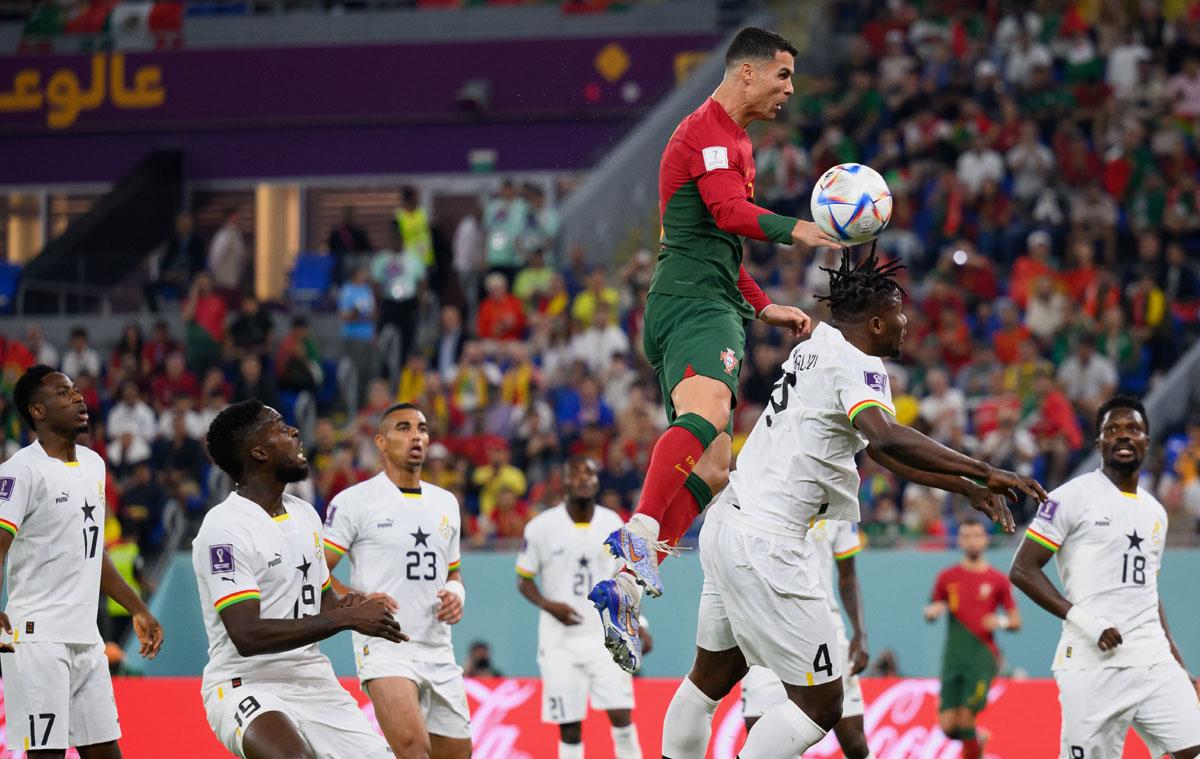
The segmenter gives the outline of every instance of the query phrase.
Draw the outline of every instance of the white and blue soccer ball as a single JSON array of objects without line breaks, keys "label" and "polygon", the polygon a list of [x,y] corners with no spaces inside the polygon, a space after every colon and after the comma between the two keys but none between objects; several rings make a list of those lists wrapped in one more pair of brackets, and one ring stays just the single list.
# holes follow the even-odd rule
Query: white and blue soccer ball
[{"label": "white and blue soccer ball", "polygon": [[866,165],[855,163],[843,163],[828,169],[817,182],[813,190],[810,203],[813,220],[825,233],[843,241],[847,245],[857,245],[873,240],[888,226],[892,212],[892,196],[886,182],[878,172]]}]

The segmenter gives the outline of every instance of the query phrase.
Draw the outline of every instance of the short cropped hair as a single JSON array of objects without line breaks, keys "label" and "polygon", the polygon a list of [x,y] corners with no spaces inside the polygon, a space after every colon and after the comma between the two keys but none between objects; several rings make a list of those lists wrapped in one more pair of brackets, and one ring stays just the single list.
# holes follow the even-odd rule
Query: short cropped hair
[{"label": "short cropped hair", "polygon": [[13,391],[13,402],[20,416],[31,430],[36,430],[34,421],[29,411],[29,407],[34,401],[34,397],[41,386],[46,376],[58,370],[46,365],[38,364],[27,369],[18,380]]},{"label": "short cropped hair", "polygon": [[798,50],[789,40],[774,32],[758,27],[745,27],[736,34],[726,51],[725,64],[727,69],[745,60],[760,61],[772,59],[778,52],[783,51],[796,57]]},{"label": "short cropped hair", "polygon": [[215,464],[238,483],[244,473],[245,465],[244,461],[246,441],[265,405],[255,397],[228,406],[215,417],[208,430],[206,439],[208,452]]},{"label": "short cropped hair", "polygon": [[1145,425],[1146,433],[1150,433],[1150,423],[1143,403],[1138,399],[1129,395],[1119,394],[1113,396],[1104,402],[1098,409],[1095,424],[1096,435],[1099,436],[1105,416],[1113,410],[1123,408],[1133,410],[1139,414]]}]

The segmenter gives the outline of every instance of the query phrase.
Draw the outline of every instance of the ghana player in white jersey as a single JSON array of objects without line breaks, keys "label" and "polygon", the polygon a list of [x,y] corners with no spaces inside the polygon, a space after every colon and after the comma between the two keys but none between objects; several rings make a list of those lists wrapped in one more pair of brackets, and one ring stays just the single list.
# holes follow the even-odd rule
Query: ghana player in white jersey
[{"label": "ghana player in white jersey", "polygon": [[207,513],[193,544],[192,558],[209,645],[209,661],[203,672],[202,698],[210,727],[229,752],[247,759],[290,757],[309,759],[382,759],[393,755],[386,742],[371,726],[354,699],[338,682],[329,659],[319,650],[318,642],[346,629],[395,643],[407,639],[383,602],[358,595],[341,596],[331,586],[321,546],[321,522],[311,504],[283,492],[287,484],[308,478],[308,466],[296,428],[289,426],[278,412],[253,398],[227,407],[213,420],[206,436],[212,460],[235,481],[234,492]]},{"label": "ghana player in white jersey", "polygon": [[70,746],[84,759],[110,759],[122,756],[117,742],[121,735],[105,649],[97,627],[98,598],[103,592],[130,612],[143,657],[153,658],[163,643],[163,628],[115,568],[103,547],[106,467],[102,457],[75,441],[89,429],[86,404],[70,378],[48,366],[34,365],[16,383],[12,397],[18,413],[39,439],[0,465],[0,565],[8,570],[8,601],[0,620],[5,639],[0,644],[0,665],[3,669],[8,748],[25,751],[28,757],[63,757]]},{"label": "ghana player in white jersey", "polygon": [[351,562],[351,587],[385,602],[411,639],[402,645],[355,635],[353,641],[359,679],[374,705],[376,717],[396,755],[402,758],[467,759],[471,752],[469,713],[462,673],[454,658],[450,627],[462,619],[465,594],[460,568],[460,505],[450,492],[420,479],[430,439],[425,415],[412,404],[400,403],[383,411],[374,440],[385,466],[379,474],[338,494],[328,507],[324,552],[331,568],[344,556]]},{"label": "ghana player in white jersey", "polygon": [[699,539],[705,579],[701,595],[695,663],[669,705],[664,723],[663,754],[668,759],[699,759],[705,755],[715,706],[755,664],[768,667],[783,681],[788,700],[768,710],[753,728],[740,754],[742,759],[793,759],[825,736],[840,720],[843,706],[842,664],[836,650],[836,630],[806,532],[820,519],[859,520],[855,455],[865,448],[877,462],[909,480],[967,495],[973,505],[1011,532],[1015,527],[1003,497],[1021,491],[1043,500],[1046,494],[1035,481],[992,467],[943,446],[916,431],[895,422],[883,357],[898,356],[904,335],[903,291],[893,278],[898,263],[879,265],[873,251],[858,265],[852,264],[850,251],[844,249],[839,269],[829,271],[831,321],[819,325],[788,357],[769,404],[740,451],[738,468],[708,515]]},{"label": "ghana player in white jersey", "polygon": [[559,725],[559,759],[583,759],[582,722],[586,715],[590,693],[592,708],[608,711],[616,759],[641,759],[642,755],[632,717],[634,702],[632,676],[618,666],[605,649],[603,628],[587,597],[596,580],[615,576],[623,564],[603,545],[604,538],[624,525],[618,513],[595,504],[599,483],[596,464],[586,457],[574,456],[564,466],[565,502],[536,515],[525,527],[523,545],[516,564],[519,592],[541,610],[538,627],[538,661],[542,682],[542,721]]},{"label": "ghana player in white jersey", "polygon": [[[812,543],[821,581],[832,614],[842,669],[844,690],[842,716],[833,729],[846,759],[863,759],[870,755],[864,727],[864,702],[859,675],[867,666],[869,659],[865,619],[861,603],[855,558],[863,546],[857,523],[841,520],[820,520],[809,531],[805,539]],[[752,666],[742,681],[742,708],[747,732],[767,710],[787,699],[782,680],[766,667]],[[847,639],[838,598],[839,594],[853,629],[853,637]],[[834,563],[837,567],[837,593],[834,592]]]},{"label": "ghana player in white jersey", "polygon": [[[1132,724],[1157,757],[1169,752],[1176,759],[1191,759],[1200,755],[1200,699],[1169,631],[1156,584],[1165,546],[1168,518],[1163,506],[1137,483],[1149,443],[1149,423],[1142,403],[1128,396],[1114,396],[1098,409],[1096,443],[1101,459],[1101,468],[1073,479],[1053,491],[1032,520],[1010,570],[1011,581],[1040,606],[1065,621],[1052,667],[1058,685],[1062,710],[1061,757],[1065,759],[1115,759],[1122,756],[1125,738]],[[1054,556],[1064,592],[1049,581],[1042,568]]]}]

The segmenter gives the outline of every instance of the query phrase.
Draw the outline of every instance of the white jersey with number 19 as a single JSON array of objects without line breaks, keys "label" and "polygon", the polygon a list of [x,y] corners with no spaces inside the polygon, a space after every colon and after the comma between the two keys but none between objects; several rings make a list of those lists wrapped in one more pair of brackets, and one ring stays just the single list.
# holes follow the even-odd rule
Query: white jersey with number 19
[{"label": "white jersey with number 19", "polygon": [[738,506],[739,517],[769,528],[780,528],[801,535],[819,519],[858,521],[860,517],[858,498],[859,478],[854,456],[865,448],[868,440],[852,425],[855,417],[865,409],[876,407],[894,415],[887,373],[881,358],[867,355],[849,343],[838,329],[819,323],[808,340],[796,346],[782,366],[783,375],[777,383],[767,406],[738,456],[739,464],[722,499]]}]

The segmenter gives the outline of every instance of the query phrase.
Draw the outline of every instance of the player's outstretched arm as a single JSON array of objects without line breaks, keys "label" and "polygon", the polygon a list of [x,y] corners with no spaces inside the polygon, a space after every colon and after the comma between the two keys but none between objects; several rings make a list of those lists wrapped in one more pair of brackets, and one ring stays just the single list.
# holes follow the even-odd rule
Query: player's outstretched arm
[{"label": "player's outstretched arm", "polygon": [[118,603],[130,613],[135,633],[139,639],[141,655],[148,659],[153,659],[163,644],[164,634],[161,624],[151,613],[141,597],[128,584],[113,564],[106,550],[103,554],[100,582],[100,589],[102,593]]},{"label": "player's outstretched arm", "polygon": [[[11,546],[14,536],[6,530],[0,529],[0,586],[3,586],[7,554]],[[11,622],[5,613],[0,612],[0,630],[11,636],[12,631]],[[9,653],[13,652],[14,648],[11,643],[0,642],[0,652]]]},{"label": "player's outstretched arm", "polygon": [[867,438],[870,444],[895,461],[921,471],[967,477],[983,483],[991,492],[1018,499],[1018,490],[1042,503],[1047,499],[1046,492],[1036,480],[990,466],[940,444],[914,429],[898,423],[891,415],[877,407],[869,407],[855,415],[853,423]]},{"label": "player's outstretched arm", "polygon": [[228,606],[219,612],[223,624],[238,653],[244,657],[281,652],[314,643],[347,629],[394,642],[401,642],[409,640],[387,607],[381,601],[365,601],[356,605],[323,607],[320,614],[292,619],[268,619],[260,617],[261,603],[256,597]]},{"label": "player's outstretched arm", "polygon": [[851,623],[853,634],[849,645],[850,675],[857,675],[865,669],[869,661],[869,650],[865,625],[865,616],[861,602],[854,555],[837,561],[838,573],[838,591],[842,604]]},{"label": "player's outstretched arm", "polygon": [[1043,609],[1058,617],[1073,623],[1094,639],[1101,650],[1107,651],[1123,643],[1122,637],[1117,629],[1105,620],[1094,616],[1065,598],[1044,573],[1044,566],[1054,554],[1048,549],[1025,536],[1014,558],[1009,575],[1011,582]]},{"label": "player's outstretched arm", "polygon": [[906,480],[920,484],[965,496],[973,507],[1001,526],[1003,531],[1010,534],[1015,532],[1015,521],[1003,495],[994,494],[986,488],[965,477],[929,472],[906,465],[880,450],[872,444],[865,450],[873,460]]},{"label": "player's outstretched arm", "polygon": [[533,579],[518,575],[518,590],[520,594],[540,609],[552,615],[557,621],[566,626],[573,626],[582,622],[582,618],[569,604],[553,601],[544,597]]}]

